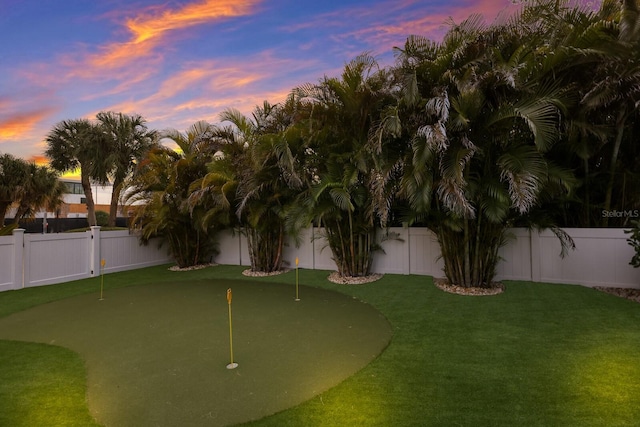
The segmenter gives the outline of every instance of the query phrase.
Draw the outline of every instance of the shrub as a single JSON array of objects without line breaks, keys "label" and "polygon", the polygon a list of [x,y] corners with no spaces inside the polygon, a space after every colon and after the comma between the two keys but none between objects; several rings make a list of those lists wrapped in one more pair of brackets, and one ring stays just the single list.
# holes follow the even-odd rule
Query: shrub
[{"label": "shrub", "polygon": [[109,215],[107,212],[101,211],[97,211],[95,212],[96,216],[96,225],[103,227],[107,226],[108,224]]},{"label": "shrub", "polygon": [[625,230],[625,233],[631,234],[631,237],[626,240],[635,250],[635,254],[632,258],[630,264],[637,268],[640,267],[640,220],[636,220],[631,222],[633,228],[629,230]]}]

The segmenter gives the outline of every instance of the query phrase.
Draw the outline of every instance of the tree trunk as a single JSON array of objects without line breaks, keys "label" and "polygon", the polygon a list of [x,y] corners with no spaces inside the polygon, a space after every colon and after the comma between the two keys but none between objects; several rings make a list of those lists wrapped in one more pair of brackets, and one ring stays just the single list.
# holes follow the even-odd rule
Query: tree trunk
[{"label": "tree trunk", "polygon": [[19,205],[16,210],[16,212],[13,221],[14,224],[18,224],[20,219],[24,217],[27,212],[29,208],[28,206]]},{"label": "tree trunk", "polygon": [[[583,160],[585,172],[585,203],[584,201],[586,207],[585,211],[586,217],[586,226],[591,228],[591,215],[590,188],[589,163],[589,159],[587,158]],[[565,225],[566,227],[566,220]]]},{"label": "tree trunk", "polygon": [[87,175],[81,171],[81,182],[83,190],[85,195],[87,208],[87,219],[90,226],[95,226],[97,222],[95,212],[95,205],[92,192],[91,184]]},{"label": "tree trunk", "polygon": [[[373,256],[373,243],[375,240],[375,229],[367,227],[367,231],[353,231],[352,218],[347,218],[348,225],[344,228],[339,219],[329,222],[325,222],[325,231],[328,243],[333,255],[339,274],[344,277],[360,277],[369,274]],[[347,228],[348,231],[342,229]]]},{"label": "tree trunk", "polygon": [[[609,170],[609,178],[607,186],[603,210],[607,212],[611,210],[611,203],[615,181],[615,174],[617,167],[618,156],[624,133],[624,128],[627,116],[626,107],[622,106],[618,114],[616,122],[616,137],[612,152]],[[602,224],[606,228],[608,225],[609,215],[603,215]],[[625,207],[619,207],[622,209]]]},{"label": "tree trunk", "polygon": [[433,229],[436,235],[441,248],[441,253],[445,264],[444,273],[450,283],[456,285],[464,287],[490,287],[495,275],[497,263],[499,259],[498,252],[503,243],[506,227],[502,224],[494,224],[487,221],[480,221],[476,220],[465,220],[461,230],[457,231],[445,226]]},{"label": "tree trunk", "polygon": [[9,207],[11,204],[11,202],[8,203],[6,202],[1,201],[0,204],[0,226],[1,228],[4,224],[5,217]]},{"label": "tree trunk", "polygon": [[122,180],[114,180],[113,185],[111,197],[108,224],[109,227],[115,227],[116,223],[118,203],[123,184]]},{"label": "tree trunk", "polygon": [[274,270],[272,271],[276,271],[280,270],[282,259],[282,251],[284,243],[284,230],[282,226],[280,226],[278,230],[278,237],[276,251],[273,268]]},{"label": "tree trunk", "polygon": [[284,233],[282,225],[272,227],[260,230],[247,226],[245,233],[247,237],[248,249],[251,262],[251,268],[253,271],[268,272],[266,273],[277,271],[281,269],[282,259],[282,249],[284,242]]}]

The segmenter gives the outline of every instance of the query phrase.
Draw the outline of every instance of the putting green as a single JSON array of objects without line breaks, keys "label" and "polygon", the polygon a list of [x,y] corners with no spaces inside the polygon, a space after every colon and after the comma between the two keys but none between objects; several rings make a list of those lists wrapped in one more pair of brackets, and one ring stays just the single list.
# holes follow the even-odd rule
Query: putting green
[{"label": "putting green", "polygon": [[[293,286],[252,281],[229,281],[217,280],[155,284],[107,291],[102,302],[96,294],[83,295],[46,304],[0,319],[0,338],[45,343],[66,347],[80,354],[86,362],[89,409],[97,421],[107,426],[148,426],[228,425],[259,418],[298,404],[332,387],[359,370],[380,354],[389,343],[392,333],[390,325],[383,316],[369,305],[344,295],[315,288],[301,287],[301,301],[295,303]],[[225,369],[230,360],[228,310],[226,290],[232,288],[234,361],[240,365],[234,370]]]}]

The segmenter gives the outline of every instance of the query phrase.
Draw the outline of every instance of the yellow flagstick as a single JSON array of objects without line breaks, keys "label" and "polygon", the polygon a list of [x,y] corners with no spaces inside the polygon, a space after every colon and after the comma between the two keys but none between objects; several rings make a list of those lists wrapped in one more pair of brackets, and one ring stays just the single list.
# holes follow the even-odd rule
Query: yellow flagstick
[{"label": "yellow flagstick", "polygon": [[103,300],[103,294],[104,276],[104,268],[106,264],[106,263],[105,259],[101,259],[101,283],[100,296],[100,300]]},{"label": "yellow flagstick", "polygon": [[231,307],[232,301],[232,290],[229,288],[227,291],[227,297],[229,316],[229,320],[230,342],[230,363],[225,367],[228,369],[234,369],[239,365],[233,361],[233,345],[232,322],[232,311]]},{"label": "yellow flagstick", "polygon": [[296,296],[295,301],[300,301],[299,296],[299,273],[298,271],[299,259],[297,256],[295,260],[296,268]]}]

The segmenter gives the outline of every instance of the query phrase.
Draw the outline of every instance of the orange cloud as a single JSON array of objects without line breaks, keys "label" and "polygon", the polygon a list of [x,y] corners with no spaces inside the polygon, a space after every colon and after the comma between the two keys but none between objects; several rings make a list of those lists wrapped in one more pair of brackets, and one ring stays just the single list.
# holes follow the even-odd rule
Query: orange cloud
[{"label": "orange cloud", "polygon": [[15,140],[24,137],[28,134],[44,119],[51,115],[57,109],[53,108],[42,108],[36,110],[14,113],[4,117],[0,117],[0,139]]},{"label": "orange cloud", "polygon": [[142,13],[135,17],[127,20],[125,25],[130,34],[130,38],[127,42],[109,44],[101,48],[101,53],[90,57],[89,62],[96,68],[117,68],[128,64],[132,61],[150,55],[166,33],[210,22],[249,14],[259,0],[204,0],[197,3],[188,4],[179,9],[158,11],[158,8],[148,9],[146,13]]},{"label": "orange cloud", "polygon": [[144,43],[128,42],[111,44],[100,48],[101,54],[91,55],[88,59],[88,63],[95,69],[90,71],[100,70],[118,68],[128,65],[134,59],[140,59],[151,55],[158,41],[151,41]]},{"label": "orange cloud", "polygon": [[204,0],[199,3],[188,5],[176,11],[165,11],[158,15],[144,16],[140,16],[127,21],[127,26],[134,36],[133,43],[141,43],[154,38],[160,37],[164,33],[168,31],[192,26],[219,19],[247,15],[258,0]]},{"label": "orange cloud", "polygon": [[50,163],[49,162],[48,158],[42,155],[33,155],[27,160],[33,162],[40,166],[48,165]]},{"label": "orange cloud", "polygon": [[196,88],[200,91],[205,90],[226,90],[229,88],[237,88],[246,86],[251,83],[262,79],[266,76],[257,72],[253,72],[246,67],[230,64],[221,67],[216,61],[199,62],[198,65],[192,68],[188,68],[177,73],[164,80],[159,89],[149,100],[168,99],[173,97],[187,90]]}]

